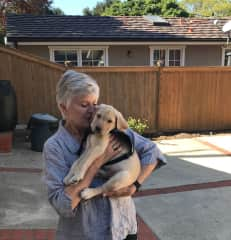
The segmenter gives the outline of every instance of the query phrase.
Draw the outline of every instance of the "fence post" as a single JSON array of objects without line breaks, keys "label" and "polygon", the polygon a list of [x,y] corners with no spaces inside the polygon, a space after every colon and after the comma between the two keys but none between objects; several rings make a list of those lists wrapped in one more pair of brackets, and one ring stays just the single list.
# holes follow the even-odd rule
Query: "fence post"
[{"label": "fence post", "polygon": [[160,87],[161,71],[162,67],[159,66],[158,69],[158,71],[156,71],[156,91],[154,97],[155,95],[155,104],[156,102],[155,111],[155,126],[156,132],[159,132],[159,105],[160,91]]}]

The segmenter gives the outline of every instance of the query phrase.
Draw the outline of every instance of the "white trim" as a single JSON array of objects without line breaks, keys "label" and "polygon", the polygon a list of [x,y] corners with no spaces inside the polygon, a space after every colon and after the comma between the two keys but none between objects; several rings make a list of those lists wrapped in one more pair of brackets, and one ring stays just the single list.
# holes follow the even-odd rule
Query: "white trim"
[{"label": "white trim", "polygon": [[173,49],[177,49],[180,50],[181,54],[180,62],[180,66],[184,66],[185,64],[185,50],[186,46],[180,45],[182,46],[176,45],[172,45],[166,46],[160,45],[155,46],[151,45],[153,46],[149,46],[150,50],[149,53],[150,51],[150,66],[153,66],[153,50],[156,49],[162,49],[166,50],[165,60],[166,66],[168,66],[169,54],[169,50]]},{"label": "white trim", "polygon": [[225,63],[225,50],[230,49],[231,51],[231,46],[229,47],[222,47],[222,53],[221,66],[226,66],[224,65]]},{"label": "white trim", "polygon": [[225,56],[225,49],[227,48],[223,47],[222,48],[222,53],[221,66],[224,66]]},{"label": "white trim", "polygon": [[[164,41],[156,42],[152,41],[148,42],[140,41],[142,42],[126,42],[122,41],[104,42],[22,42],[18,41],[17,43],[19,46],[22,45],[27,45],[31,46],[32,45],[36,45],[63,46],[103,46],[108,45],[106,46],[113,45],[166,45],[179,45],[177,46],[186,45],[224,45],[226,42],[226,40],[219,42],[208,42],[210,41],[202,42],[204,41],[196,42],[192,41],[184,42],[179,41],[175,42],[162,42]],[[8,42],[9,45],[12,42]]]},{"label": "white trim", "polygon": [[105,66],[109,66],[109,61],[108,48],[110,47],[106,47],[105,52]]},{"label": "white trim", "polygon": [[50,58],[50,61],[55,62],[54,55],[54,51],[57,50],[76,50],[77,54],[78,66],[82,66],[82,64],[81,51],[84,50],[88,49],[95,50],[103,50],[104,52],[104,61],[105,65],[103,66],[108,66],[108,46],[69,46],[65,45],[67,46],[48,46]]}]

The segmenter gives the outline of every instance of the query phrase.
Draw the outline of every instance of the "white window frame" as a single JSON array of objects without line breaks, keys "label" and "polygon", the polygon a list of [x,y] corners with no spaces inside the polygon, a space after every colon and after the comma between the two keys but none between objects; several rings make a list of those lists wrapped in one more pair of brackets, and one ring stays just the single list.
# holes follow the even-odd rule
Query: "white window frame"
[{"label": "white window frame", "polygon": [[78,64],[79,67],[82,67],[82,58],[81,54],[82,50],[100,50],[104,51],[103,59],[105,64],[104,65],[104,66],[108,66],[108,46],[48,46],[49,49],[50,61],[55,62],[54,53],[54,51],[59,50],[63,51],[74,50],[77,52]]},{"label": "white window frame", "polygon": [[165,60],[165,65],[166,67],[169,66],[169,50],[180,50],[180,66],[184,66],[185,64],[185,46],[163,46],[157,45],[159,46],[152,46],[148,47],[150,48],[150,66],[154,66],[153,61],[153,51],[156,50],[164,50],[166,51]]},{"label": "white window frame", "polygon": [[221,65],[224,66],[226,65],[224,65],[225,63],[225,52],[228,48],[231,52],[231,46],[229,47],[222,47],[222,54]]}]

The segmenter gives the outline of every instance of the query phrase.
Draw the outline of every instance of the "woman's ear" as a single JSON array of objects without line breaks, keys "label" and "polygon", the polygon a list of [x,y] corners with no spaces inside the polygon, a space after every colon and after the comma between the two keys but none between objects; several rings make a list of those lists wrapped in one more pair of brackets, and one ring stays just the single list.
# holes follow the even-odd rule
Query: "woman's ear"
[{"label": "woman's ear", "polygon": [[67,109],[65,105],[62,103],[61,102],[58,106],[59,109],[61,113],[63,119],[65,119]]},{"label": "woman's ear", "polygon": [[127,122],[121,113],[117,110],[116,109],[117,124],[117,128],[120,130],[125,130],[129,127]]}]

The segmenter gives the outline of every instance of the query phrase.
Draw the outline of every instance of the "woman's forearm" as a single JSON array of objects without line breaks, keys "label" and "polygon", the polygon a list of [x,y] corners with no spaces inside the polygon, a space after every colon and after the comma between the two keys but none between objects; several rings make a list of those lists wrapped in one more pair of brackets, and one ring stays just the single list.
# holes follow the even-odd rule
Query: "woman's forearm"
[{"label": "woman's forearm", "polygon": [[158,164],[158,159],[155,163],[142,166],[140,174],[137,180],[141,185],[149,175],[150,177],[150,175],[157,166]]},{"label": "woman's forearm", "polygon": [[98,158],[95,161],[88,169],[85,176],[84,175],[84,179],[79,182],[75,184],[70,185],[65,188],[65,192],[68,194],[72,201],[72,209],[76,208],[80,201],[81,200],[80,193],[83,189],[88,188],[91,183],[94,177],[97,173],[99,169],[105,162],[105,158],[103,156]]}]

